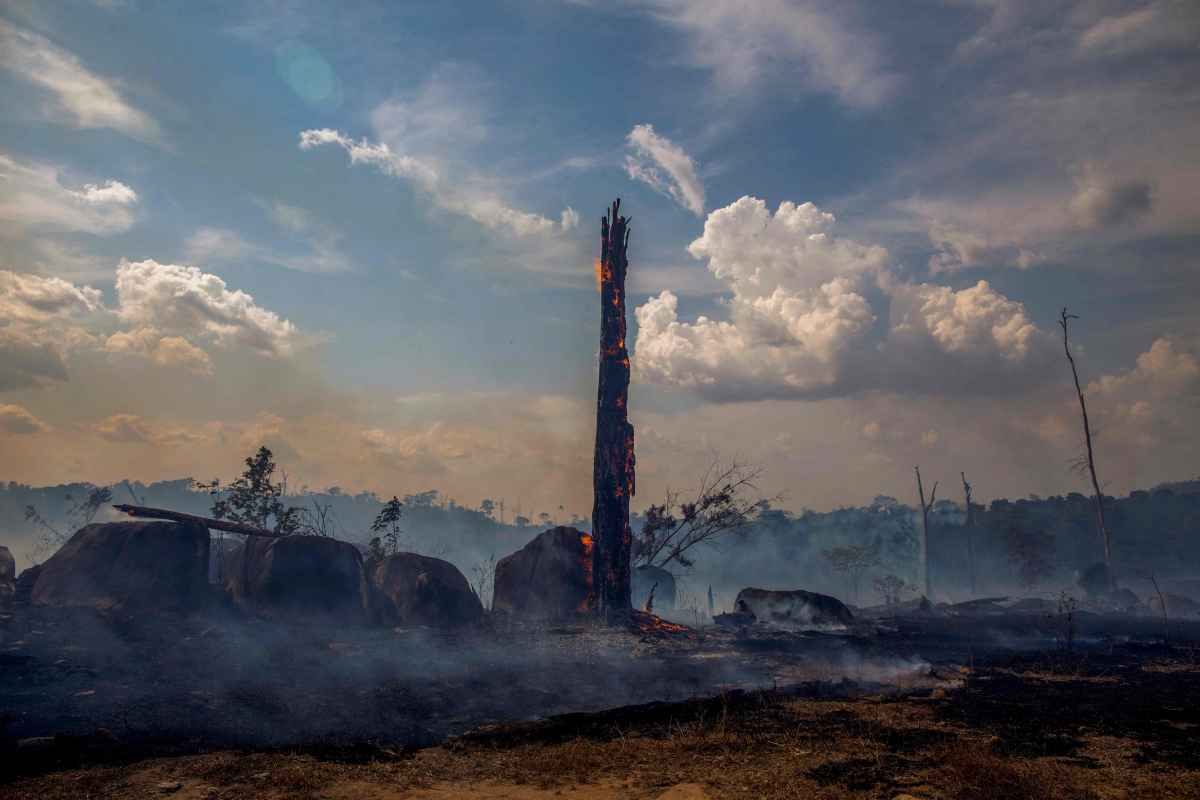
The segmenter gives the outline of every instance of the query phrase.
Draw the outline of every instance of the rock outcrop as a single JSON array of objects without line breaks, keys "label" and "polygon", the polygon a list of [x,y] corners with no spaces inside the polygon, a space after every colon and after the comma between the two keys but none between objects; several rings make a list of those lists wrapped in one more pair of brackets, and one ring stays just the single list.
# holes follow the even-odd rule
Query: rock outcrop
[{"label": "rock outcrop", "polygon": [[446,628],[474,624],[482,619],[483,609],[480,601],[461,572],[450,562],[413,553],[399,553],[367,564],[367,570],[375,616],[380,623],[390,626],[424,626]]},{"label": "rock outcrop", "polygon": [[368,596],[361,554],[354,545],[330,538],[298,535],[279,538],[248,537],[244,545],[226,560],[226,588],[236,604],[247,612],[284,620],[321,620],[338,623],[362,624],[368,621]]},{"label": "rock outcrop", "polygon": [[209,532],[204,526],[158,521],[132,521],[88,525],[76,532],[41,568],[32,587],[31,600],[34,605],[172,610],[187,612],[202,609],[210,596],[207,583],[207,568],[209,557]]},{"label": "rock outcrop", "polygon": [[853,622],[853,615],[843,603],[834,597],[802,590],[780,591],[747,588],[738,593],[735,603],[735,613],[753,615],[757,623],[777,627],[793,629],[805,629],[843,627]]},{"label": "rock outcrop", "polygon": [[0,606],[10,603],[15,593],[16,573],[15,560],[7,546],[0,546]]},{"label": "rock outcrop", "polygon": [[543,619],[563,619],[588,611],[591,596],[592,558],[592,537],[574,528],[561,526],[543,532],[520,550],[500,560],[495,568],[493,611],[510,614],[516,617]]}]

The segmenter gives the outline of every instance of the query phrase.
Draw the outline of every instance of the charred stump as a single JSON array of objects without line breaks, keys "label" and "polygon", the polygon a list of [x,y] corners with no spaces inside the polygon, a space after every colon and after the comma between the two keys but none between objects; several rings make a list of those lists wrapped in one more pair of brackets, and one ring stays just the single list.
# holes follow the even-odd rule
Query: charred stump
[{"label": "charred stump", "polygon": [[632,535],[629,520],[630,497],[634,494],[634,431],[628,420],[628,391],[630,380],[630,361],[626,345],[625,291],[629,230],[626,217],[619,216],[619,198],[601,222],[601,254],[598,269],[601,315],[596,438],[594,460],[594,501],[592,517],[594,546],[593,569],[593,588],[596,613],[613,623],[629,616],[631,611],[631,557]]}]

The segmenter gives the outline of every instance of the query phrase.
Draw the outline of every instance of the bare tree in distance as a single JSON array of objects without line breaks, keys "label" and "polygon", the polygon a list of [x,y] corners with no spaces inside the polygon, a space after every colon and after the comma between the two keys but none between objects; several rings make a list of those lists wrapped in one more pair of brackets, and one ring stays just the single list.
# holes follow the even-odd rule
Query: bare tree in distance
[{"label": "bare tree in distance", "polygon": [[1060,323],[1063,333],[1064,352],[1069,363],[1080,408],[1086,447],[1086,462],[1095,494],[1095,505],[1098,524],[1104,547],[1104,556],[1109,586],[1111,589],[1114,580],[1112,567],[1110,535],[1106,525],[1104,510],[1103,495],[1096,471],[1092,434],[1084,395],[1080,382],[1076,365],[1069,345],[1069,321],[1080,317],[1069,313],[1065,305],[1061,312]]},{"label": "bare tree in distance", "polygon": [[929,534],[929,513],[935,503],[938,484],[935,480],[927,503],[926,500],[919,466],[914,466],[916,477],[923,524],[920,546],[920,558],[922,566],[924,595],[929,600],[931,596],[931,583],[929,565],[929,550],[928,546]]},{"label": "bare tree in distance", "polygon": [[974,521],[974,506],[972,498],[972,487],[965,477],[965,471],[961,473],[965,499],[965,513],[964,530],[967,548],[970,589],[973,598],[976,593],[976,578],[974,560],[973,533]]},{"label": "bare tree in distance", "polygon": [[702,543],[715,543],[727,537],[745,532],[758,515],[764,499],[759,496],[756,483],[763,470],[735,461],[723,463],[716,457],[703,474],[694,497],[685,501],[679,491],[668,489],[663,503],[649,506],[645,514],[645,523],[634,543],[634,560],[637,565],[664,567],[673,562],[686,569],[694,563],[687,553]]},{"label": "bare tree in distance", "polygon": [[79,529],[91,523],[100,509],[112,499],[111,488],[91,485],[82,498],[75,499],[71,494],[66,494],[64,499],[71,504],[66,511],[65,526],[61,528],[55,526],[48,521],[34,505],[27,505],[24,512],[25,519],[38,527],[41,533],[34,550],[35,560],[53,554]]}]

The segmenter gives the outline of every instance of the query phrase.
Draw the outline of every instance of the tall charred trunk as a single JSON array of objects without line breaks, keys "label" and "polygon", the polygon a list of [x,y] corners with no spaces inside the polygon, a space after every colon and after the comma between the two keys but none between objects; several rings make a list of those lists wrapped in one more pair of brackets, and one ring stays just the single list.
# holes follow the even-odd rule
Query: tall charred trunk
[{"label": "tall charred trunk", "polygon": [[626,345],[625,290],[629,233],[626,217],[619,216],[620,200],[613,202],[610,214],[602,219],[601,256],[599,264],[599,281],[601,316],[596,437],[594,460],[593,551],[593,587],[596,611],[603,618],[615,623],[631,614],[631,560],[632,538],[629,520],[629,503],[635,489],[634,470],[634,431],[628,420],[628,391],[630,379],[630,362]]}]

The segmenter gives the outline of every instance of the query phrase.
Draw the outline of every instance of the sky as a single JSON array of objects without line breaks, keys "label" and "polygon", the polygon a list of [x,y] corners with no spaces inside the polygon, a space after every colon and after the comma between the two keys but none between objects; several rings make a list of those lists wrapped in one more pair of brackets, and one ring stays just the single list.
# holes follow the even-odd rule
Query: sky
[{"label": "sky", "polygon": [[293,488],[338,486],[393,496],[435,488],[467,505],[501,497],[512,510],[588,513],[599,318],[594,273],[600,217],[615,196],[630,217],[631,417],[637,431],[638,509],[695,483],[711,461],[737,459],[763,468],[762,491],[789,508],[826,509],[886,494],[912,501],[914,465],[956,498],[965,471],[979,499],[1087,491],[1087,479],[1072,467],[1084,444],[1058,317],[1064,307],[1094,426],[1100,479],[1110,494],[1197,475],[1200,355],[1200,7],[1188,1],[916,0],[906,3],[697,0],[502,0],[488,4],[250,2],[246,4],[0,1],[0,479],[32,483],[232,477],[259,443],[272,447]]}]

